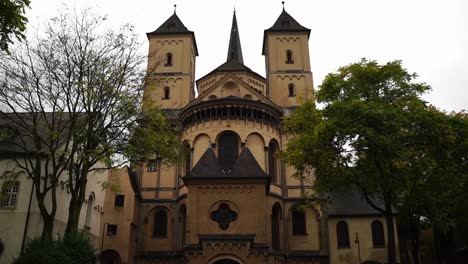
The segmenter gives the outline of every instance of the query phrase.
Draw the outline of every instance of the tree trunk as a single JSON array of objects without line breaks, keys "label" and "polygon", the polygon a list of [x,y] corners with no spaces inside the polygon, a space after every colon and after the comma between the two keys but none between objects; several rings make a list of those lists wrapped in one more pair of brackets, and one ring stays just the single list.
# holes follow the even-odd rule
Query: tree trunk
[{"label": "tree trunk", "polygon": [[41,240],[44,241],[49,241],[53,240],[53,233],[54,219],[51,217],[46,217],[42,216],[44,223],[42,232],[41,236]]},{"label": "tree trunk", "polygon": [[391,204],[389,201],[385,201],[385,216],[387,224],[387,235],[388,239],[387,243],[388,257],[388,264],[396,264],[396,245],[394,224],[392,210]]},{"label": "tree trunk", "polygon": [[90,167],[86,166],[81,171],[78,184],[77,184],[75,192],[71,192],[72,196],[70,200],[69,206],[67,223],[65,232],[65,236],[76,234],[78,231],[79,219],[81,211],[85,196],[87,179],[87,174]]},{"label": "tree trunk", "polygon": [[67,223],[64,236],[68,236],[73,235],[77,233],[78,231],[79,220],[81,209],[81,205],[74,196],[70,200],[68,212],[68,216]]}]

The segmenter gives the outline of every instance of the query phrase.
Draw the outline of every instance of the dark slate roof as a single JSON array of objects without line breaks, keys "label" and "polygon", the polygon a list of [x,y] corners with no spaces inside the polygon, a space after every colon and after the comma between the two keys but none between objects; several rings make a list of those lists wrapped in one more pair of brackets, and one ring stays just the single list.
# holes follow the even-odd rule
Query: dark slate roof
[{"label": "dark slate roof", "polygon": [[251,152],[247,147],[243,147],[241,152],[230,173],[231,177],[269,177],[263,170],[260,166]]},{"label": "dark slate roof", "polygon": [[179,35],[192,35],[195,49],[195,53],[198,57],[198,50],[195,38],[195,35],[193,31],[188,30],[180,19],[174,11],[174,14],[168,18],[165,22],[154,31],[147,33],[147,37],[158,35],[178,34]]},{"label": "dark slate roof", "polygon": [[286,12],[284,8],[282,12],[272,27],[269,28],[264,31],[264,38],[263,42],[262,55],[265,55],[266,49],[266,45],[267,37],[266,39],[267,32],[307,32],[309,36],[311,30],[299,24],[290,14]]},{"label": "dark slate roof", "polygon": [[[381,213],[369,205],[369,204],[360,193],[353,191],[349,191],[345,192],[334,192],[328,194],[329,204],[327,210],[329,216],[354,216],[377,215],[381,215]],[[383,201],[380,199],[375,198],[371,198],[375,205],[380,208],[384,208]],[[395,209],[393,209],[393,213],[397,213]]]},{"label": "dark slate roof", "polygon": [[192,32],[188,30],[179,18],[175,12],[174,13],[171,17],[170,17],[158,28],[154,31],[148,34],[155,33],[163,34],[182,33],[192,33]]},{"label": "dark slate roof", "polygon": [[208,148],[197,163],[186,177],[219,177],[224,175],[224,173],[218,161],[212,148]]},{"label": "dark slate roof", "polygon": [[185,178],[250,178],[269,177],[261,168],[255,158],[247,147],[244,147],[234,165],[232,170],[227,172],[223,171],[218,161],[212,148],[208,148],[197,163],[192,169],[189,174],[184,177]]},{"label": "dark slate roof", "polygon": [[[0,130],[7,133],[7,137],[0,140],[0,155],[5,154],[18,155],[36,153],[38,150],[34,143],[33,134],[31,134],[33,120],[35,120],[39,123],[37,131],[39,136],[43,141],[43,144],[50,143],[50,134],[52,131],[48,128],[53,122],[51,121],[55,119],[55,127],[54,131],[60,131],[59,145],[64,143],[67,137],[68,129],[67,129],[69,117],[68,113],[54,113],[50,112],[48,113],[0,113]],[[40,116],[33,117],[38,114]]]},{"label": "dark slate roof", "polygon": [[236,18],[236,14],[234,10],[233,17],[231,31],[229,44],[227,57],[227,61],[232,60],[236,61],[241,64],[243,65],[243,58],[240,40],[238,27]]},{"label": "dark slate roof", "polygon": [[266,31],[276,31],[280,32],[287,31],[303,31],[310,32],[310,29],[307,28],[301,25],[288,13],[287,13],[284,8],[282,12],[272,27],[271,27]]}]

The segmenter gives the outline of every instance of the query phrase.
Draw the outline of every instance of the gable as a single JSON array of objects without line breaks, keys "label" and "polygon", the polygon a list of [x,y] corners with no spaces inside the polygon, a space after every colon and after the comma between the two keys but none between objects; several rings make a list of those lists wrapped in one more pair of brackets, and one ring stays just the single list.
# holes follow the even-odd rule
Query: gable
[{"label": "gable", "polygon": [[241,79],[232,73],[228,73],[222,78],[218,81],[214,83],[211,87],[207,89],[187,106],[203,101],[204,101],[229,97],[235,97],[247,99],[256,101],[260,101],[271,105],[277,108],[277,106],[261,93],[261,91],[253,88]]}]

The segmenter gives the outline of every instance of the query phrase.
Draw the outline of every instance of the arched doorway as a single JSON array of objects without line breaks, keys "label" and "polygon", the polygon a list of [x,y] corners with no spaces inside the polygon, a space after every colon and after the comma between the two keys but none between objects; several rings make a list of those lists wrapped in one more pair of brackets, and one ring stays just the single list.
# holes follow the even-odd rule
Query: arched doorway
[{"label": "arched doorway", "polygon": [[121,263],[121,259],[120,255],[117,251],[113,250],[106,250],[102,252],[99,257],[99,263],[102,264],[119,264]]},{"label": "arched doorway", "polygon": [[218,260],[214,262],[212,263],[214,264],[240,264],[240,263],[234,260],[230,259],[220,259],[222,260]]}]

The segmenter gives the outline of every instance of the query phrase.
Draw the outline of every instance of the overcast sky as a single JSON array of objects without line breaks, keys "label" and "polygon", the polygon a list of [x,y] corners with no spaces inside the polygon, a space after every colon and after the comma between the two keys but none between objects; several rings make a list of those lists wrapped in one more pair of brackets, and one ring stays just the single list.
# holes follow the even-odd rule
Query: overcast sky
[{"label": "overcast sky", "polygon": [[[429,83],[434,89],[423,98],[436,106],[449,111],[468,109],[468,1],[464,0],[287,0],[285,4],[286,10],[302,25],[312,30],[309,42],[312,69],[315,89],[320,84],[327,73],[335,71],[339,67],[358,61],[364,57],[384,63],[394,59],[402,60],[404,65],[409,71],[419,73],[419,81]],[[108,24],[117,27],[126,23],[132,23],[141,36],[143,51],[147,52],[147,41],[145,33],[155,30],[173,13],[173,5],[177,3],[177,14],[188,29],[195,32],[199,52],[196,68],[196,77],[199,78],[223,63],[226,59],[233,9],[235,5],[245,65],[265,77],[265,65],[264,58],[261,54],[263,31],[272,26],[281,12],[282,6],[280,0],[137,0],[130,1],[116,0],[32,0],[31,9],[26,12],[32,26],[44,24],[51,17],[55,15],[64,3],[78,9],[85,7],[95,7],[96,13],[108,15]]]}]

